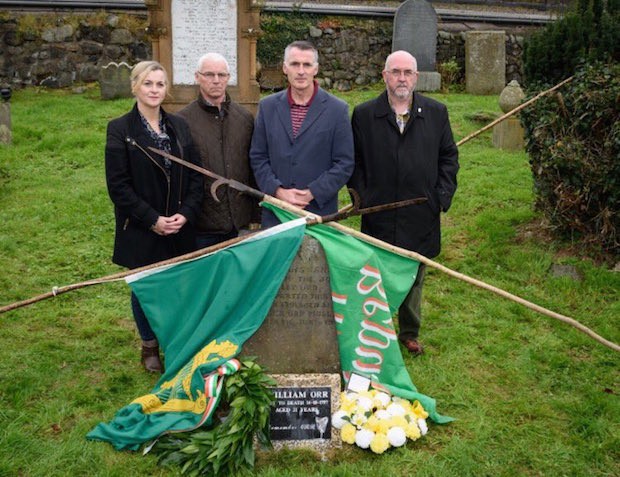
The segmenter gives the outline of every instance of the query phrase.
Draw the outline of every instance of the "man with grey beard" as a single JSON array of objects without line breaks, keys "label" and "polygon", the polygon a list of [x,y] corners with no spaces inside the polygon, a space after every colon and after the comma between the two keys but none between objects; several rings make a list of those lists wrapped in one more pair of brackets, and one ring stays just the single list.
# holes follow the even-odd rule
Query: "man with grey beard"
[{"label": "man with grey beard", "polygon": [[[424,203],[362,216],[362,232],[397,246],[414,251],[428,258],[436,257],[440,251],[440,213],[448,210],[457,187],[458,155],[445,105],[414,92],[418,76],[416,59],[406,51],[396,51],[387,57],[382,75],[387,89],[380,96],[357,106],[354,110],[352,118],[355,152],[355,169],[348,185],[359,193],[363,208],[423,196],[429,199]],[[421,301],[425,267],[421,263],[416,279],[398,314],[400,341],[414,357],[423,353],[423,348],[418,340],[421,318]]]}]

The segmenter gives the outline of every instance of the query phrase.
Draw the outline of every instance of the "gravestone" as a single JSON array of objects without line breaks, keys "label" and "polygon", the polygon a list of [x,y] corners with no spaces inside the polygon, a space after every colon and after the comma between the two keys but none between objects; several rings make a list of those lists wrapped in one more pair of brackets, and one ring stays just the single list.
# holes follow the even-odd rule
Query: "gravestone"
[{"label": "gravestone", "polygon": [[467,93],[485,95],[498,94],[502,91],[506,83],[505,78],[506,60],[505,31],[470,31],[465,33],[465,61],[466,89]]},{"label": "gravestone", "polygon": [[171,80],[170,96],[165,103],[166,109],[175,112],[196,99],[197,93],[194,78],[198,59],[207,52],[216,52],[222,54],[228,61],[231,75],[227,91],[235,101],[245,106],[252,112],[256,112],[260,91],[256,76],[256,43],[260,32],[259,21],[260,4],[251,0],[145,0],[149,15],[149,25],[147,32],[151,39],[154,59],[160,62],[168,73]]},{"label": "gravestone", "polygon": [[323,249],[316,239],[306,235],[262,327],[243,345],[242,356],[256,356],[257,361],[271,373],[279,386],[275,389],[277,401],[271,418],[271,438],[275,449],[305,447],[315,450],[324,455],[330,449],[341,446],[339,431],[331,428],[331,415],[339,408],[340,388],[340,363],[328,268]]},{"label": "gravestone", "polygon": [[397,10],[394,21],[392,45],[392,52],[402,50],[409,52],[416,58],[419,74],[416,90],[423,91],[435,91],[440,89],[441,83],[441,76],[436,70],[437,28],[437,15],[431,4],[425,0],[407,0],[401,4]]},{"label": "gravestone", "polygon": [[[505,150],[514,151],[522,150],[524,147],[524,130],[518,117],[513,115],[498,123],[493,128],[492,140],[494,147]],[[525,95],[519,84],[516,80],[512,80],[503,90],[499,98],[499,103],[500,107],[504,113],[508,113],[520,105]]]},{"label": "gravestone", "polygon": [[119,63],[111,62],[101,68],[99,76],[99,81],[102,99],[106,99],[127,98],[132,97],[131,84],[130,78],[131,68],[127,63],[123,62]]},{"label": "gravestone", "polygon": [[270,426],[270,435],[275,450],[286,448],[309,448],[325,455],[328,450],[341,447],[342,443],[339,430],[332,427],[331,416],[340,408],[340,376],[336,374],[293,374],[279,375],[272,375],[278,386],[273,390],[277,401],[271,413]]},{"label": "gravestone", "polygon": [[243,354],[247,356],[256,356],[261,365],[266,367],[269,372],[281,374],[286,373],[340,373],[340,364],[328,269],[324,253],[318,241],[306,235],[274,302],[262,326],[243,346]]},{"label": "gravestone", "polygon": [[0,101],[0,144],[11,144],[12,140],[11,122],[10,105],[9,101]]}]

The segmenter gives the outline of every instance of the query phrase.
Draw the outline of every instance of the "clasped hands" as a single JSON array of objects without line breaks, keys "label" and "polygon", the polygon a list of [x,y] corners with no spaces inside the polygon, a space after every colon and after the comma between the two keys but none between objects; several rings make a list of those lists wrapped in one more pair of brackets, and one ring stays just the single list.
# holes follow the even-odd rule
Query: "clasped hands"
[{"label": "clasped hands", "polygon": [[300,190],[295,188],[287,189],[280,187],[279,186],[275,193],[276,198],[295,206],[300,208],[305,209],[314,198],[314,197],[309,189]]},{"label": "clasped hands", "polygon": [[170,235],[178,233],[181,228],[187,223],[187,219],[181,214],[177,213],[169,217],[159,216],[156,223],[150,229],[155,233],[159,235],[164,236]]}]

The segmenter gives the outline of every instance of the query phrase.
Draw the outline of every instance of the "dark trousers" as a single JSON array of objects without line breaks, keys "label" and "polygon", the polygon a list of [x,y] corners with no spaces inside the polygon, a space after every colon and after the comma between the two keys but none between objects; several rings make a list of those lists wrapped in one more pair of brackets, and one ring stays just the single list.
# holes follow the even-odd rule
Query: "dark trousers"
[{"label": "dark trousers", "polygon": [[131,296],[131,305],[134,318],[140,336],[143,341],[148,341],[156,339],[156,337],[140,304],[136,295],[132,291]]},{"label": "dark trousers", "polygon": [[422,291],[426,267],[424,264],[420,264],[416,278],[407,296],[401,305],[398,312],[399,330],[399,339],[402,341],[408,339],[418,339],[419,331],[421,324],[421,311]]}]

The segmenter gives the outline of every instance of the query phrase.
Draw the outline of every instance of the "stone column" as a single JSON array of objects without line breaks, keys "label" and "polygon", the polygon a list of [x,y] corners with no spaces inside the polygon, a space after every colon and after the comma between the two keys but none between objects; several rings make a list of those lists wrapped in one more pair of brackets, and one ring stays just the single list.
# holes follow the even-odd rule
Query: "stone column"
[{"label": "stone column", "polygon": [[[522,150],[524,146],[524,130],[520,123],[518,116],[511,116],[493,127],[493,131],[492,140],[494,147],[505,150],[514,151]],[[504,89],[500,95],[499,100],[500,107],[504,113],[507,113],[520,105],[525,97],[525,95],[517,81],[513,79]]]},{"label": "stone column", "polygon": [[466,91],[471,94],[479,94],[484,95],[500,93],[506,84],[505,76],[506,54],[504,31],[470,31],[465,34],[465,57]]}]

